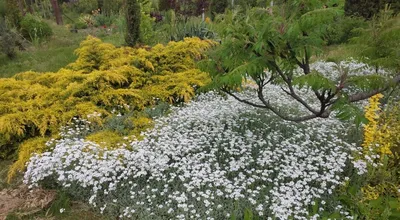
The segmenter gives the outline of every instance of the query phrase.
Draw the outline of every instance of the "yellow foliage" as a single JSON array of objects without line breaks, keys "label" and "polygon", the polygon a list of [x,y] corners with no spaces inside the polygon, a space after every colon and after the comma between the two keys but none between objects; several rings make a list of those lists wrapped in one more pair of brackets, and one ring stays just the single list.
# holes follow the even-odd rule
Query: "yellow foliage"
[{"label": "yellow foliage", "polygon": [[[0,79],[0,132],[0,159],[3,152],[15,150],[15,142],[22,142],[40,136],[44,138],[57,134],[61,126],[65,126],[74,117],[85,118],[94,112],[101,113],[102,117],[90,118],[100,125],[116,106],[131,106],[131,110],[141,110],[154,104],[156,98],[172,102],[187,101],[194,95],[196,88],[205,85],[209,80],[208,74],[202,72],[196,68],[195,61],[204,58],[204,50],[214,46],[214,42],[197,38],[188,38],[180,42],[171,42],[164,46],[160,44],[152,48],[142,48],[116,47],[89,35],[76,51],[78,57],[76,61],[56,72],[35,73],[31,71],[20,73],[9,79]],[[144,119],[137,119],[138,129],[147,128],[150,123]],[[17,160],[18,167],[25,159]],[[19,152],[30,153],[35,151],[33,150]],[[36,148],[31,144],[32,149]],[[137,131],[133,133],[141,133]]]},{"label": "yellow foliage", "polygon": [[145,130],[149,128],[153,125],[153,123],[151,119],[146,117],[137,117],[132,119],[133,123],[133,124],[138,131],[142,131]]},{"label": "yellow foliage", "polygon": [[107,131],[103,131],[97,132],[86,137],[87,140],[97,143],[100,146],[104,148],[111,149],[119,148],[124,141],[123,137],[122,137],[118,134],[116,132],[105,130]]},{"label": "yellow foliage", "polygon": [[398,191],[400,182],[398,170],[400,166],[399,162],[400,150],[400,106],[398,103],[393,106],[389,104],[385,110],[383,110],[379,107],[379,100],[384,96],[381,94],[377,94],[369,99],[369,104],[365,109],[365,117],[368,119],[369,123],[364,126],[364,141],[362,145],[364,148],[364,155],[367,155],[371,153],[378,153],[380,156],[379,162],[383,164],[377,167],[371,175],[373,184],[368,183],[361,189],[363,194],[361,202],[375,200],[382,196],[390,196],[400,198],[400,192]]},{"label": "yellow foliage", "polygon": [[368,185],[364,187],[363,186],[361,190],[363,194],[363,198],[362,196],[363,201],[361,202],[366,201],[375,200],[379,198],[380,193],[377,186],[373,187],[372,187],[369,185]]},{"label": "yellow foliage", "polygon": [[45,144],[48,138],[38,137],[37,138],[33,138],[25,141],[20,145],[18,153],[18,159],[11,167],[9,171],[7,178],[9,183],[15,175],[19,172],[22,171],[25,167],[26,162],[28,162],[33,152],[34,153],[39,153],[43,152],[46,148]]},{"label": "yellow foliage", "polygon": [[364,148],[364,152],[368,153],[371,148],[373,152],[377,152],[382,156],[381,159],[385,155],[390,155],[392,154],[390,149],[392,144],[386,140],[391,134],[390,128],[388,129],[387,125],[379,123],[380,116],[379,111],[381,110],[379,106],[379,101],[383,96],[382,94],[378,94],[373,96],[369,99],[369,105],[366,106],[365,113],[365,117],[368,119],[369,123],[364,126],[364,141],[362,145]]}]

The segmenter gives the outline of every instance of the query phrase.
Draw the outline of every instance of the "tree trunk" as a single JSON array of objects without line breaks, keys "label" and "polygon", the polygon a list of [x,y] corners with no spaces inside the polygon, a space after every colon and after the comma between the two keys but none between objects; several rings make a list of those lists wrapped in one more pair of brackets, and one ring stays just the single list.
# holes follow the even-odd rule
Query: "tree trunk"
[{"label": "tree trunk", "polygon": [[63,23],[61,12],[58,4],[57,0],[50,0],[52,5],[53,10],[56,20],[56,22],[58,25],[62,25]]}]

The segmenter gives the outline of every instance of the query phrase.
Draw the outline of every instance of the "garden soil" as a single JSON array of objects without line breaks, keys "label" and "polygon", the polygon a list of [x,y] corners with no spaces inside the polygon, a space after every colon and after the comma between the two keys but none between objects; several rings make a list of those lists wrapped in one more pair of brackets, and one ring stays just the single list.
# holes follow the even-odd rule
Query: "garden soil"
[{"label": "garden soil", "polygon": [[21,185],[17,188],[13,189],[5,189],[0,192],[0,220],[4,220],[9,213],[14,213],[19,216],[24,216],[33,214],[47,208],[56,197],[56,192],[52,190],[35,189],[31,190],[25,185]]}]

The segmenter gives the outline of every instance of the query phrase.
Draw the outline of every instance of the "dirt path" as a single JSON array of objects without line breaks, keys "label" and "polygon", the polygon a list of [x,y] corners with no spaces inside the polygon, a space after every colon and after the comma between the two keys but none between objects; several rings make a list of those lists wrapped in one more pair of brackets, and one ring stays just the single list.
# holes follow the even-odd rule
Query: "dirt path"
[{"label": "dirt path", "polygon": [[38,189],[29,190],[26,185],[21,185],[17,188],[13,189],[3,189],[0,193],[0,220],[5,219],[8,213],[15,212],[22,216],[33,214],[40,211],[49,206],[56,196],[56,192],[52,190],[48,190]]}]

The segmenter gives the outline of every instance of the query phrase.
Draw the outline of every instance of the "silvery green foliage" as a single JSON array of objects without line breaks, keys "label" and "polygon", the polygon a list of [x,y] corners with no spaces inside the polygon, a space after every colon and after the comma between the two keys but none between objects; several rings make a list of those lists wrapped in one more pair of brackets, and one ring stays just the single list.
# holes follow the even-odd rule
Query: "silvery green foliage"
[{"label": "silvery green foliage", "polygon": [[338,68],[339,67],[343,69],[343,70],[347,70],[348,76],[363,76],[375,74],[381,74],[379,75],[389,76],[389,72],[383,69],[377,69],[369,65],[358,61],[351,58],[347,59],[349,60],[345,60],[338,63],[321,61],[314,62],[310,66],[311,69],[317,71],[321,73],[326,77],[334,81],[339,81],[342,73]]},{"label": "silvery green foliage", "polygon": [[[335,206],[329,200],[337,187],[348,179],[343,173],[347,166],[351,165],[351,150],[357,150],[354,143],[348,143],[345,138],[349,126],[335,119],[313,120],[302,123],[294,123],[281,120],[270,113],[242,104],[230,97],[225,98],[212,92],[198,96],[196,100],[181,108],[174,108],[167,117],[157,119],[155,128],[144,133],[144,140],[131,142],[134,152],[125,149],[105,150],[93,143],[75,137],[67,136],[56,142],[53,151],[33,156],[30,161],[25,176],[25,182],[33,187],[45,181],[52,180],[76,194],[88,194],[87,201],[102,212],[126,218],[143,219],[227,219],[233,212],[237,216],[242,216],[245,208],[250,208],[258,216],[282,219],[318,219],[324,209]],[[283,96],[278,86],[267,86],[265,93],[283,107],[296,104],[290,99]],[[320,207],[317,214],[308,212],[315,202],[319,201]],[[244,99],[257,100],[251,91],[240,94]],[[352,218],[345,212],[341,211],[343,218]]]}]

